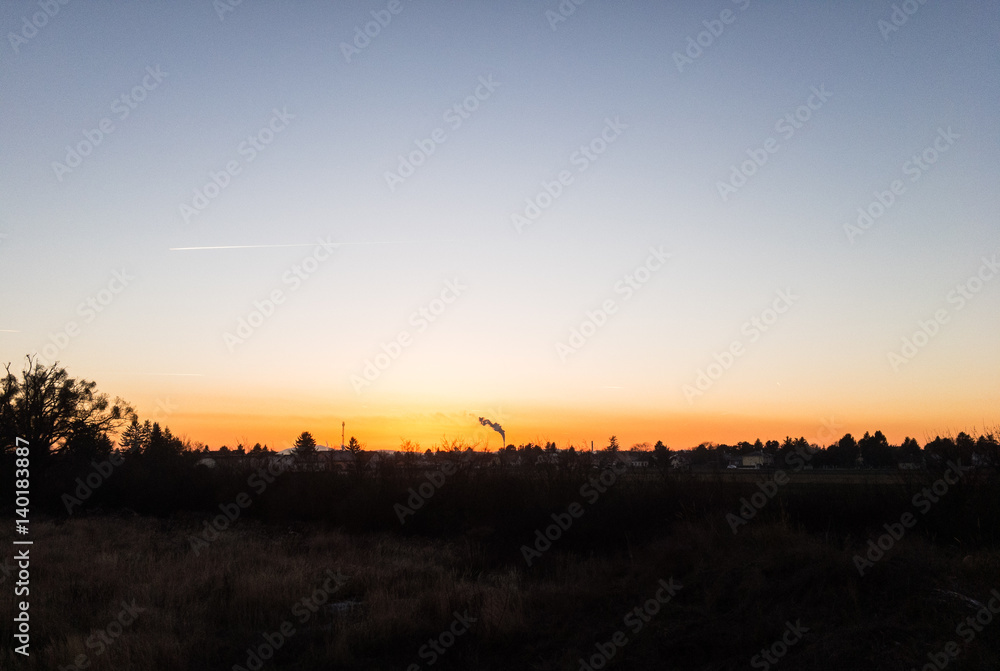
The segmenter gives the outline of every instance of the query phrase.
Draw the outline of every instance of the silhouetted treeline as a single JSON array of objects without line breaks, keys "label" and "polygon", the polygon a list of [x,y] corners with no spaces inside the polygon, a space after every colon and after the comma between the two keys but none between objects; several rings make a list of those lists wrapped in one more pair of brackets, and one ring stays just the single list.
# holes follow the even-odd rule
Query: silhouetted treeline
[{"label": "silhouetted treeline", "polygon": [[[726,530],[725,518],[778,472],[851,468],[858,481],[838,484],[821,481],[784,483],[754,519],[780,519],[810,530],[861,537],[913,507],[913,497],[957,463],[970,467],[921,520],[920,533],[947,543],[994,547],[1000,539],[1000,500],[995,495],[998,443],[995,435],[938,437],[921,447],[913,438],[893,447],[879,431],[856,440],[849,434],[822,449],[803,439],[705,446],[674,452],[661,442],[621,450],[615,437],[599,450],[556,449],[556,444],[509,446],[494,453],[477,452],[458,442],[423,452],[408,443],[400,453],[366,453],[353,438],[349,452],[319,452],[307,431],[296,440],[301,454],[276,454],[261,446],[221,451],[192,448],[156,422],[141,421],[127,403],[98,394],[93,383],[70,378],[64,370],[30,361],[19,378],[8,370],[0,391],[0,443],[5,477],[0,480],[0,506],[11,508],[16,437],[30,441],[31,509],[60,517],[128,511],[140,514],[194,516],[208,520],[239,500],[238,515],[284,525],[301,521],[320,522],[354,531],[392,531],[403,534],[469,534],[496,544],[498,559],[513,552],[575,502],[586,512],[560,542],[563,548],[598,548],[608,541],[651,536],[682,520],[711,518]],[[899,479],[875,484],[864,479],[868,468],[892,469]],[[728,478],[747,456],[759,470]],[[900,462],[914,467],[899,471]]]}]

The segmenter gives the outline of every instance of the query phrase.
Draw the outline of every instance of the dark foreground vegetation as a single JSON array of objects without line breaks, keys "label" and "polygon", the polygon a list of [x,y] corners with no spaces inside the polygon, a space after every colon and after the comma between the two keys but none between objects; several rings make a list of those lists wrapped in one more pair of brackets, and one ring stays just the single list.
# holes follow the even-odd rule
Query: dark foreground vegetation
[{"label": "dark foreground vegetation", "polygon": [[[2,668],[67,669],[81,658],[92,669],[255,669],[256,654],[269,655],[268,641],[281,644],[262,668],[455,669],[577,669],[611,651],[607,669],[711,669],[770,668],[762,650],[787,669],[919,669],[952,642],[959,652],[947,668],[992,669],[1000,665],[1000,614],[989,613],[990,591],[1000,589],[1000,514],[995,475],[968,473],[928,507],[913,500],[936,482],[927,475],[897,484],[785,485],[743,524],[732,524],[744,501],[752,507],[758,484],[620,475],[599,497],[581,495],[581,482],[457,470],[402,525],[393,507],[405,503],[426,479],[367,480],[324,473],[282,473],[259,495],[235,474],[212,473],[200,483],[206,506],[170,512],[147,510],[141,514],[116,507],[115,475],[102,486],[104,502],[32,522],[32,657],[25,660],[11,651],[13,627],[9,616],[0,625]],[[3,573],[0,612],[13,613],[13,573]],[[778,646],[789,625],[808,629],[788,649]],[[116,626],[125,603],[141,610],[127,626]],[[459,615],[471,622],[458,636],[447,635]],[[13,524],[7,523],[2,539],[9,549]],[[899,522],[907,512],[916,520],[911,528]],[[617,631],[625,636],[624,646],[611,643]],[[983,624],[961,626],[978,614]]]},{"label": "dark foreground vegetation", "polygon": [[[850,558],[857,551],[854,541],[764,520],[735,535],[720,521],[675,519],[668,529],[634,539],[595,524],[587,531],[603,540],[587,550],[582,541],[556,545],[532,568],[484,531],[440,537],[349,533],[320,524],[272,525],[243,519],[198,555],[191,551],[188,538],[200,528],[199,518],[99,517],[34,523],[32,620],[34,636],[29,660],[13,655],[11,618],[3,618],[1,663],[4,669],[140,669],[255,669],[253,652],[270,657],[264,643],[281,643],[263,669],[404,669],[411,668],[498,669],[578,669],[622,631],[628,642],[615,650],[607,669],[767,669],[761,650],[780,642],[789,622],[809,630],[780,659],[781,669],[918,669],[952,641],[962,650],[949,669],[995,669],[1000,663],[1000,625],[984,624],[968,644],[955,630],[985,606],[1000,581],[1000,552],[932,543],[920,532],[908,537],[862,578]],[[676,585],[676,594],[655,611],[647,605],[664,582]],[[459,637],[446,638],[457,613],[475,621]],[[9,577],[0,598],[3,613],[13,612]],[[138,611],[131,624],[115,626],[125,604]],[[451,644],[438,656],[426,645],[431,639]],[[645,618],[625,618],[637,607],[645,608]],[[315,613],[302,599],[314,599]]]},{"label": "dark foreground vegetation", "polygon": [[[1000,666],[1000,481],[989,464],[973,468],[964,450],[995,444],[993,435],[967,441],[940,439],[922,450],[922,469],[854,472],[850,479],[815,477],[827,451],[791,440],[769,468],[749,471],[682,469],[662,448],[641,468],[609,449],[592,455],[524,447],[483,462],[462,450],[402,454],[364,464],[361,451],[344,471],[322,470],[309,448],[298,458],[281,459],[262,451],[210,467],[167,430],[126,428],[133,415],[124,402],[112,402],[54,369],[42,369],[43,378],[8,379],[0,403],[0,518],[0,614],[0,668],[7,669],[754,669],[994,669]],[[14,597],[15,473],[30,462],[31,596]],[[31,601],[31,657],[14,653],[16,601]],[[47,383],[58,403],[32,406],[33,393],[44,399]],[[14,453],[24,435],[32,448]]]}]

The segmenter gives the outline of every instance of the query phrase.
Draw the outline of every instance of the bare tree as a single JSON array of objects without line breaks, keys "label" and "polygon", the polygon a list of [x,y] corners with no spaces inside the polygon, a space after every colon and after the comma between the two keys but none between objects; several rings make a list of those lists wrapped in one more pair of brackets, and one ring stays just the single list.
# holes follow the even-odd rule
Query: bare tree
[{"label": "bare tree", "polygon": [[110,400],[108,396],[97,392],[95,382],[69,377],[67,371],[56,363],[47,367],[31,356],[27,356],[26,364],[19,377],[10,371],[11,363],[5,365],[6,372],[0,383],[0,450],[6,452],[13,449],[17,438],[28,441],[33,465],[43,466],[50,454],[65,451],[75,437],[84,434],[93,436],[113,433],[135,415],[133,408],[121,398]]}]

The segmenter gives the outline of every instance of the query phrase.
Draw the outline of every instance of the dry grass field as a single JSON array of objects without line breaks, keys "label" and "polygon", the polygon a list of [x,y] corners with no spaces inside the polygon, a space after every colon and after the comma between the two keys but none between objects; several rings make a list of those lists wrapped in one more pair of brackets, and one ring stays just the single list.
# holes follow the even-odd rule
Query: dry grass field
[{"label": "dry grass field", "polygon": [[[601,650],[612,651],[607,669],[720,669],[767,668],[760,651],[780,641],[789,622],[808,630],[776,660],[784,669],[918,669],[951,640],[963,648],[948,668],[985,669],[1000,666],[1000,625],[985,626],[967,646],[955,629],[1000,587],[1000,553],[940,547],[913,533],[862,578],[852,562],[855,546],[780,522],[758,522],[734,535],[719,517],[677,521],[669,533],[602,552],[565,551],[557,544],[529,567],[522,561],[499,560],[489,528],[443,539],[384,534],[350,534],[315,523],[269,525],[242,519],[195,553],[189,539],[201,527],[198,515],[167,518],[109,515],[33,522],[31,606],[32,654],[27,660],[11,651],[12,625],[7,617],[0,626],[0,664],[5,669],[406,669],[578,669]],[[4,576],[0,612],[12,613],[12,576]],[[677,586],[668,603],[651,602],[663,580]],[[610,644],[615,632],[625,633],[625,645]],[[646,608],[644,617],[627,617],[636,607]],[[270,658],[258,662],[255,650]]]}]

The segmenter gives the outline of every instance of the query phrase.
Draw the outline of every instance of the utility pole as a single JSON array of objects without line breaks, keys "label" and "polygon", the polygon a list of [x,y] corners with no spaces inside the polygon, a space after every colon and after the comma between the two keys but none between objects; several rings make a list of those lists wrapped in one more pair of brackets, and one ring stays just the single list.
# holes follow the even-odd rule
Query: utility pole
[{"label": "utility pole", "polygon": [[344,434],[345,427],[345,423],[346,422],[342,421],[342,436],[341,447],[342,451],[345,447],[344,438],[345,432]]}]

